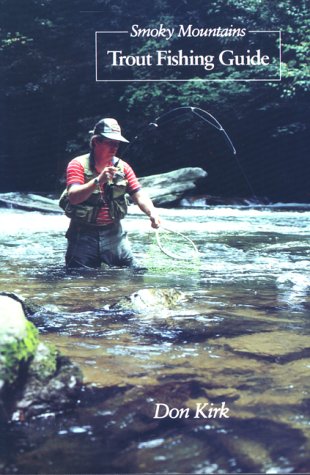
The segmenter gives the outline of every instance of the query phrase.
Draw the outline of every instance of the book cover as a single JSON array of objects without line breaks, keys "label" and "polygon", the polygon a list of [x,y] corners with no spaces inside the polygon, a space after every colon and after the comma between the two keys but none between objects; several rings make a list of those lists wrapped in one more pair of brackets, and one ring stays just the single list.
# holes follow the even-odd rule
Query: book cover
[{"label": "book cover", "polygon": [[[0,177],[1,327],[7,327],[7,298],[21,300],[27,317],[38,330],[38,339],[45,349],[39,358],[19,348],[14,378],[8,378],[6,340],[3,335],[0,353],[0,471],[5,474],[234,473],[309,473],[309,286],[310,282],[309,247],[310,224],[309,195],[309,83],[307,62],[309,18],[306,2],[255,0],[174,1],[98,0],[1,0],[1,172]],[[148,207],[131,204],[123,225],[137,263],[136,268],[102,265],[98,268],[67,269],[65,265],[69,220],[57,204],[66,184],[66,169],[71,159],[91,152],[95,125],[103,118],[114,118],[121,127],[110,131],[120,142],[117,156],[134,171],[144,191],[151,197],[160,218],[159,230],[154,230]],[[39,376],[34,376],[33,363],[39,359]],[[83,383],[79,383],[78,368],[83,372]],[[135,202],[136,187],[130,199]]]}]

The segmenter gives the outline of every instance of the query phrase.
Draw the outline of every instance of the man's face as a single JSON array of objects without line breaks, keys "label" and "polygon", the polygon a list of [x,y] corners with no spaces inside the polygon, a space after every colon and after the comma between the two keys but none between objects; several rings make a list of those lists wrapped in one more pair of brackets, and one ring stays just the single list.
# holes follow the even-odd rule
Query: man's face
[{"label": "man's face", "polygon": [[119,141],[109,139],[105,138],[100,138],[96,140],[96,148],[99,153],[105,157],[110,158],[112,158],[117,152],[119,145]]}]

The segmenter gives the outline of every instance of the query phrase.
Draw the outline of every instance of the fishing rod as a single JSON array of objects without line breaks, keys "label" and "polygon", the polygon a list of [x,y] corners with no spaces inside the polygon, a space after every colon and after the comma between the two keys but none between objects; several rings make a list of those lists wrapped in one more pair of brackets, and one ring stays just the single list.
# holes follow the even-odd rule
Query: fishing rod
[{"label": "fishing rod", "polygon": [[146,132],[152,129],[156,129],[176,120],[183,114],[192,114],[204,123],[218,130],[224,137],[226,142],[233,154],[244,179],[252,195],[256,198],[256,194],[237,156],[237,152],[227,132],[217,119],[209,112],[201,108],[190,106],[182,106],[180,107],[174,108],[164,113],[151,122],[145,127],[141,131],[127,147],[123,153],[123,154],[127,153],[134,143]]}]

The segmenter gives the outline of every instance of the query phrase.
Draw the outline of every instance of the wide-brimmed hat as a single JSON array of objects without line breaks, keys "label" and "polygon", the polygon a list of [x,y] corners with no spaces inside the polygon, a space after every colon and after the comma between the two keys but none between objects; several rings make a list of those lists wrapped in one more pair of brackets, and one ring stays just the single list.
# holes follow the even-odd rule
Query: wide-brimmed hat
[{"label": "wide-brimmed hat", "polygon": [[118,123],[115,119],[111,118],[103,118],[95,125],[94,130],[90,132],[95,135],[99,135],[107,138],[111,140],[114,140],[129,143],[129,141],[121,135],[121,129]]}]

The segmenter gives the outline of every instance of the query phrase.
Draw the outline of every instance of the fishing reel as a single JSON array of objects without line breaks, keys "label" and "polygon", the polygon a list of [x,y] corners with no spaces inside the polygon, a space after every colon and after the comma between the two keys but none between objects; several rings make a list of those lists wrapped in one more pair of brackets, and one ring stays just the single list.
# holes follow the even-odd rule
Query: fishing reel
[{"label": "fishing reel", "polygon": [[116,171],[114,175],[113,176],[112,182],[116,185],[123,180],[124,180],[125,176],[125,174],[124,173],[120,171]]}]

